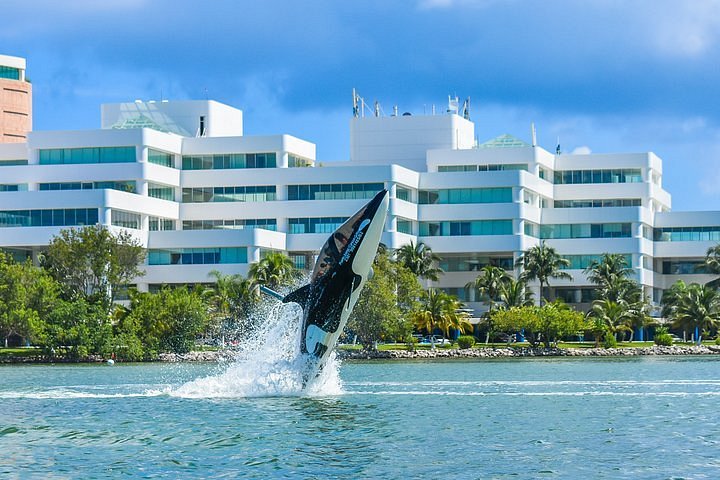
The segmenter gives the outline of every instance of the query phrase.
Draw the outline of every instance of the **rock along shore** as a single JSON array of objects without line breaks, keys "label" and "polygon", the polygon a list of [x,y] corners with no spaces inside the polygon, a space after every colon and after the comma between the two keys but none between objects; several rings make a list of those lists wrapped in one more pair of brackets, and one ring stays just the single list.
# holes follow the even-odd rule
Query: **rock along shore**
[{"label": "rock along shore", "polygon": [[[638,348],[531,348],[527,347],[509,348],[497,348],[445,349],[408,351],[404,350],[371,351],[357,350],[337,350],[338,359],[357,360],[390,359],[424,360],[429,359],[480,359],[542,357],[620,357],[660,355],[669,356],[694,355],[720,355],[720,346],[654,346]],[[232,351],[197,351],[183,354],[168,353],[159,355],[157,361],[173,363],[184,362],[210,362],[227,361],[232,359]],[[91,356],[82,360],[38,356],[0,357],[0,363],[98,363],[106,361],[101,356]]]},{"label": "rock along shore", "polygon": [[438,359],[453,358],[476,358],[480,359],[528,357],[617,357],[663,355],[677,356],[682,355],[715,355],[720,354],[720,347],[696,346],[653,346],[638,348],[532,348],[527,347],[517,348],[496,348],[446,349],[406,351],[402,350],[376,351],[354,351],[342,350],[338,351],[338,358],[343,359]]}]

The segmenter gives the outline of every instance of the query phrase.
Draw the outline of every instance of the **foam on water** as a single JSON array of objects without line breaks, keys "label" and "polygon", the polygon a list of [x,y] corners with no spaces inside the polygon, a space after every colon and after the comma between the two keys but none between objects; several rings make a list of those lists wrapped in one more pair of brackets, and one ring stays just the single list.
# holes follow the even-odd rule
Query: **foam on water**
[{"label": "foam on water", "polygon": [[313,374],[309,373],[311,358],[301,353],[299,339],[302,320],[302,309],[294,303],[278,305],[268,312],[261,327],[253,336],[242,343],[233,359],[220,373],[191,381],[177,388],[169,389],[166,393],[172,396],[187,398],[227,398],[281,396],[326,396],[342,394],[342,389],[339,374],[339,362],[333,354],[318,376],[313,378],[303,387],[303,378]]}]

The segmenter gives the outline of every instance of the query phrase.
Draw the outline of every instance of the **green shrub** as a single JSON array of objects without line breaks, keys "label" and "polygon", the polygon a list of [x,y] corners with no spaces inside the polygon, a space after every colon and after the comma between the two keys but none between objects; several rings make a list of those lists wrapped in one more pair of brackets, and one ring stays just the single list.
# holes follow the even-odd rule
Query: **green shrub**
[{"label": "green shrub", "polygon": [[468,349],[472,347],[475,343],[475,337],[470,335],[465,335],[461,336],[457,339],[458,345],[460,349]]},{"label": "green shrub", "polygon": [[617,348],[618,344],[617,340],[613,334],[607,333],[605,336],[603,344],[604,348]]},{"label": "green shrub", "polygon": [[715,340],[715,345],[720,345],[720,335],[718,335],[718,336]]},{"label": "green shrub", "polygon": [[656,345],[663,346],[671,346],[673,343],[672,337],[669,333],[668,327],[660,326],[655,329],[655,333],[654,342]]}]

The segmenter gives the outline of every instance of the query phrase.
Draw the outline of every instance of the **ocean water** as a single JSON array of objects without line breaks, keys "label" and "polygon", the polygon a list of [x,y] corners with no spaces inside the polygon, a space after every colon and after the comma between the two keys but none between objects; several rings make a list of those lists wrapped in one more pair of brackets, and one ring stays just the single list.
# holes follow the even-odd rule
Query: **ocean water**
[{"label": "ocean water", "polygon": [[517,359],[490,361],[380,362],[331,363],[319,383],[307,393],[299,389],[288,363],[270,368],[248,358],[229,365],[185,364],[52,365],[0,366],[0,479],[181,478],[606,478],[611,479],[720,478],[720,359],[693,357],[647,357],[627,359]]}]

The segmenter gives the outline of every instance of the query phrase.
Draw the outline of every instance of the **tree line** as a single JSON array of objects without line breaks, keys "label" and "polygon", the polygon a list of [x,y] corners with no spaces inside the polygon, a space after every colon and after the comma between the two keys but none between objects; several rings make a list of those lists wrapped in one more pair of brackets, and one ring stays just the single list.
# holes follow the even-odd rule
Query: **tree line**
[{"label": "tree line", "polygon": [[[140,266],[144,263],[145,250],[128,232],[113,233],[100,226],[62,230],[39,257],[37,266],[30,261],[16,262],[10,255],[0,253],[0,337],[7,346],[12,339],[23,339],[51,354],[80,359],[89,355],[113,356],[126,360],[154,359],[161,352],[188,352],[199,342],[231,342],[251,335],[264,314],[258,285],[265,285],[278,291],[298,284],[302,275],[287,255],[272,251],[250,266],[248,278],[211,271],[206,285],[164,287],[155,292],[129,291],[129,305],[123,306],[115,301],[125,285],[144,274]],[[475,280],[467,284],[488,307],[479,326],[469,324],[469,312],[458,298],[441,290],[423,287],[444,273],[438,266],[440,259],[427,245],[410,243],[392,252],[380,245],[373,265],[374,275],[367,283],[349,321],[346,339],[357,339],[365,348],[375,348],[378,341],[402,342],[412,346],[418,333],[432,335],[437,332],[453,339],[458,333],[484,334],[485,342],[498,333],[523,335],[530,344],[550,346],[561,339],[587,333],[608,347],[625,338],[632,340],[635,331],[653,325],[649,303],[623,255],[605,254],[584,269],[588,279],[596,286],[596,298],[586,315],[558,301],[547,301],[550,281],[571,276],[565,271],[570,262],[543,242],[522,253],[515,265],[519,272],[517,278],[496,265],[485,265]],[[677,283],[664,293],[661,314],[680,330],[695,333],[695,339],[716,334],[720,320],[720,301],[715,282],[705,285]],[[706,271],[720,273],[720,246],[709,249],[705,262]],[[537,306],[528,284],[537,279],[541,298]]]}]

